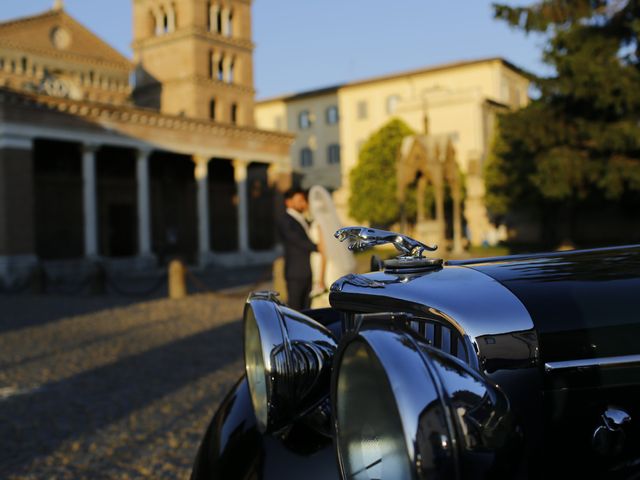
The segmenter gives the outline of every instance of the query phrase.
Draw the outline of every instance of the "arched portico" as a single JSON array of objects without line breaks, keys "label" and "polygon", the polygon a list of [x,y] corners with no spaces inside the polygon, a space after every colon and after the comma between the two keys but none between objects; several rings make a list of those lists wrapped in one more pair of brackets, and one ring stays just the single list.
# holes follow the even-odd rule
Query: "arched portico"
[{"label": "arched portico", "polygon": [[[461,208],[462,196],[462,181],[460,171],[458,166],[452,137],[448,135],[415,135],[404,139],[399,154],[397,165],[397,197],[401,206],[405,205],[407,188],[417,180],[417,188],[416,197],[417,211],[416,228],[418,236],[429,237],[435,236],[435,241],[440,244],[444,244],[446,236],[445,201],[445,184],[450,186],[453,203],[453,242],[452,249],[454,253],[462,252],[462,212]],[[428,183],[434,187],[435,207],[435,220],[430,222],[425,207],[424,199]],[[431,237],[426,240],[431,241]]]}]

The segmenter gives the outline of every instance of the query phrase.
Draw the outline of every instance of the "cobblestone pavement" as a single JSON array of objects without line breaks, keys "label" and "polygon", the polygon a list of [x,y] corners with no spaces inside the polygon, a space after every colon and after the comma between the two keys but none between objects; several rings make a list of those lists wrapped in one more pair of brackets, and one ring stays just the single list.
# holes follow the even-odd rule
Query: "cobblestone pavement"
[{"label": "cobblestone pavement", "polygon": [[[198,444],[217,405],[242,372],[240,320],[245,292],[234,295],[199,294],[177,301],[162,299],[127,305],[108,306],[106,300],[97,300],[97,306],[84,305],[79,298],[75,309],[85,313],[65,317],[58,314],[65,309],[74,312],[72,299],[34,297],[27,308],[28,297],[17,300],[24,308],[16,309],[16,299],[0,298],[0,478],[122,479],[133,478],[188,478]],[[25,320],[23,328],[16,328],[17,309],[23,317],[41,313],[45,321]],[[47,308],[59,312],[46,314]]]}]

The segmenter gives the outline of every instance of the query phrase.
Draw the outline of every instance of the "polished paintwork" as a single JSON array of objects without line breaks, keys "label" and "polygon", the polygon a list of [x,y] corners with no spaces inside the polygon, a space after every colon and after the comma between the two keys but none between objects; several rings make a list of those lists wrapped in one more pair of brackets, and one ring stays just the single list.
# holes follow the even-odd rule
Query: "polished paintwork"
[{"label": "polished paintwork", "polygon": [[504,259],[474,263],[466,261],[466,266],[488,275],[502,283],[520,299],[531,314],[539,339],[542,362],[551,362],[639,354],[640,347],[640,246],[574,252],[559,252],[514,260]]},{"label": "polished paintwork", "polygon": [[[247,381],[244,375],[231,390],[218,408],[205,434],[196,457],[191,480],[338,480],[339,476],[331,438],[327,434],[325,426],[330,420],[326,407],[322,405],[287,431],[276,434],[261,434],[258,430]],[[339,311],[328,308],[302,312],[327,328],[332,335],[339,338],[343,316]],[[325,397],[328,403],[328,386]]]},{"label": "polished paintwork", "polygon": [[[561,369],[545,373],[544,363],[634,355],[640,353],[640,267],[640,246],[581,252],[563,252],[450,263],[442,269],[420,274],[396,274],[380,272],[344,277],[333,285],[330,298],[333,308],[348,313],[348,320],[340,321],[348,330],[359,324],[358,314],[388,312],[404,312],[448,325],[462,335],[473,355],[468,364],[506,393],[525,442],[522,467],[514,478],[640,478],[640,373],[636,365],[623,365],[605,369]],[[235,391],[246,390],[229,396],[216,415],[203,444],[206,455],[199,455],[199,464],[209,464],[209,474],[226,465],[225,475],[202,475],[195,478],[313,478],[320,465],[336,467],[330,448],[308,449],[283,469],[281,477],[276,477],[263,466],[276,460],[286,463],[291,452],[283,440],[272,436],[258,436],[246,389],[241,382]],[[627,441],[619,455],[609,458],[596,455],[592,446],[593,434],[601,424],[602,414],[612,406],[624,409],[632,419],[625,428]],[[300,435],[312,444],[320,438],[316,430],[311,429]],[[231,464],[243,463],[254,469],[236,473]],[[333,321],[331,328],[338,338],[340,323]],[[322,478],[336,478],[334,472]]]},{"label": "polished paintwork", "polygon": [[426,273],[405,275],[377,272],[365,275],[349,275],[340,279],[332,285],[330,299],[332,306],[339,310],[357,313],[378,312],[405,312],[436,319],[456,329],[468,343],[475,354],[471,364],[490,374],[502,370],[519,369],[538,365],[538,342],[533,322],[526,308],[516,296],[501,284],[485,274],[463,267],[447,267]]},{"label": "polished paintwork", "polygon": [[[407,456],[414,471],[415,479],[483,479],[514,478],[521,464],[520,438],[508,399],[499,387],[489,381],[468,365],[431,347],[422,339],[393,322],[385,324],[363,325],[362,329],[344,339],[336,357],[336,367],[332,379],[332,401],[334,408],[338,453],[344,478],[351,478],[352,473],[342,455],[350,443],[344,437],[358,440],[369,431],[366,445],[384,438],[387,432],[371,430],[381,423],[378,418],[398,416],[404,434]],[[380,396],[392,394],[395,407],[382,412],[384,405],[361,397],[360,390],[366,390],[369,396],[376,395],[376,385]],[[369,361],[363,361],[363,355],[354,354],[359,349],[368,352]],[[373,379],[375,372],[383,372],[380,379]],[[385,479],[391,474],[387,465]],[[352,456],[359,462],[358,451]],[[381,445],[390,443],[380,440]]]},{"label": "polished paintwork", "polygon": [[246,379],[242,377],[227,396],[218,409],[206,433],[197,455],[191,477],[192,480],[325,480],[339,480],[331,439],[317,433],[303,424],[299,424],[284,435],[277,436],[268,434],[264,435],[258,431]]},{"label": "polished paintwork", "polygon": [[[260,407],[265,414],[266,420],[261,420],[258,416],[258,429],[262,432],[276,432],[317,406],[328,394],[332,358],[337,347],[337,343],[331,331],[319,322],[282,304],[269,292],[254,292],[248,298],[244,309],[245,345],[245,356],[247,351],[247,327],[257,325],[262,361],[264,367],[267,386],[266,405]],[[250,390],[254,388],[247,361],[244,361]]]}]

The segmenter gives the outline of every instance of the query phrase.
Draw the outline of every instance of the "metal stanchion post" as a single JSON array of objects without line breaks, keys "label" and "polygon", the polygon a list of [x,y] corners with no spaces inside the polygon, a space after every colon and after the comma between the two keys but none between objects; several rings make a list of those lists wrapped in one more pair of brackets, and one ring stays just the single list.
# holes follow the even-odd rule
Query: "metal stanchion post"
[{"label": "metal stanchion post", "polygon": [[41,264],[36,264],[30,272],[29,281],[30,290],[32,294],[44,294],[46,291],[47,280],[47,276],[46,272]]},{"label": "metal stanchion post", "polygon": [[186,280],[185,276],[186,270],[184,263],[179,260],[172,260],[169,265],[168,270],[168,274],[169,280],[168,284],[169,298],[174,299],[180,299],[187,296]]},{"label": "metal stanchion post", "polygon": [[101,295],[106,293],[106,272],[104,266],[97,262],[92,265],[90,274],[89,289],[90,294],[95,295]]}]

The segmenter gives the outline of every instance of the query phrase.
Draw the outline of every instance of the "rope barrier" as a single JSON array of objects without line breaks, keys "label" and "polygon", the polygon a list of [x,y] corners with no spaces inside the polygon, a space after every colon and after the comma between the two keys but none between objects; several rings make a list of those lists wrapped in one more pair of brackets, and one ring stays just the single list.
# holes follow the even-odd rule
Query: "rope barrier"
[{"label": "rope barrier", "polygon": [[46,281],[43,289],[43,293],[47,292],[47,290],[65,295],[77,295],[83,291],[90,284],[91,280],[89,275],[85,276],[82,280],[75,284],[70,285],[55,279],[45,272],[44,277]]},{"label": "rope barrier", "polygon": [[[127,297],[149,297],[165,286],[168,280],[167,272],[160,274],[148,288],[129,290],[118,284],[114,278],[101,266],[97,266],[92,272],[86,275],[78,282],[65,282],[50,275],[43,269],[34,271],[21,282],[11,285],[7,285],[0,281],[0,294],[15,295],[24,292],[37,285],[37,293],[55,293],[72,296],[77,295],[88,289],[98,291],[93,293],[104,293],[107,289],[115,294]],[[246,285],[240,286],[241,291],[229,291],[225,292],[211,288],[190,269],[185,267],[186,280],[197,292],[213,294],[220,297],[240,297],[245,296],[251,291],[256,289],[262,284],[270,280],[271,274],[270,270],[265,271],[256,282]]]},{"label": "rope barrier", "polygon": [[210,293],[220,297],[225,297],[234,298],[243,297],[270,279],[271,275],[270,271],[265,272],[258,280],[248,285],[244,285],[241,291],[225,292],[218,290],[213,290],[194,274],[190,269],[186,269],[186,275],[189,280],[191,280],[193,286],[199,291],[203,293]]},{"label": "rope barrier", "polygon": [[117,294],[128,297],[146,297],[150,296],[162,288],[166,284],[167,280],[167,274],[161,274],[149,288],[142,290],[128,291],[120,286],[115,282],[111,276],[107,276],[106,279],[107,286]]},{"label": "rope barrier", "polygon": [[196,290],[205,293],[216,293],[212,289],[196,276],[190,269],[186,268],[185,272],[187,279],[191,280],[192,284]]},{"label": "rope barrier", "polygon": [[18,283],[11,285],[7,285],[3,283],[5,282],[0,282],[0,294],[15,295],[23,292],[27,290],[31,286],[30,278],[27,277],[22,283]]}]

